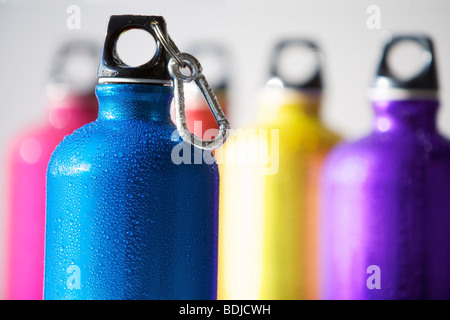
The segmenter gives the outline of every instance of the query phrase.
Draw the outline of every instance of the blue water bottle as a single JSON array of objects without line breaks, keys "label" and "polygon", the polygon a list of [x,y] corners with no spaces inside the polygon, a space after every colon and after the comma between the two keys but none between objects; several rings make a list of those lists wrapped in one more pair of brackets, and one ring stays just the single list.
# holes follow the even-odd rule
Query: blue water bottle
[{"label": "blue water bottle", "polygon": [[[52,155],[47,172],[47,195],[44,299],[216,299],[217,265],[218,195],[219,175],[211,150],[222,144],[228,132],[228,123],[201,72],[201,67],[195,58],[178,50],[167,34],[165,21],[162,17],[124,15],[110,18],[98,71],[99,81],[96,90],[99,103],[99,115],[97,120],[77,130],[61,142]],[[203,92],[221,128],[221,133],[215,140],[203,141],[188,132],[184,114],[183,83],[194,80]],[[116,52],[116,43],[121,33],[134,28],[146,30],[155,38],[157,49],[153,58],[145,64],[135,68],[125,65]],[[177,129],[170,118],[170,104],[173,97],[177,115]],[[185,76],[180,69],[187,66],[191,73]]]}]

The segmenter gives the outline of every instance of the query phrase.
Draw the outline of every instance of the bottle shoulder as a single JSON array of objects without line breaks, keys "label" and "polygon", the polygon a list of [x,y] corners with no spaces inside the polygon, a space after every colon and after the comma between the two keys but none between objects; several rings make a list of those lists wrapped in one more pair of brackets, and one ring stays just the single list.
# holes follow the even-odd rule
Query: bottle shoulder
[{"label": "bottle shoulder", "polygon": [[413,134],[405,135],[392,134],[379,132],[373,132],[359,139],[341,142],[334,148],[330,152],[326,157],[324,173],[329,177],[337,175],[343,177],[345,172],[370,172],[374,174],[382,172],[396,175],[403,170],[420,167],[431,167],[439,162],[446,161],[450,167],[450,143],[448,140],[436,133],[430,134],[418,131]]},{"label": "bottle shoulder", "polygon": [[[85,125],[64,138],[54,151],[49,163],[49,173],[56,173],[80,167],[88,168],[91,172],[101,168],[120,168],[120,170],[131,171],[147,170],[152,167],[156,170],[162,170],[169,168],[172,163],[178,165],[181,157],[181,164],[188,162],[183,155],[184,150],[189,150],[189,160],[192,160],[196,153],[193,147],[182,141],[174,125],[169,123],[156,123],[138,120],[131,121],[95,121]],[[206,165],[215,165],[214,161],[212,161]]]},{"label": "bottle shoulder", "polygon": [[72,134],[65,136],[59,147],[73,148],[75,146],[82,146],[88,144],[99,144],[103,141],[111,143],[128,140],[131,143],[146,143],[146,141],[150,141],[161,144],[174,144],[178,143],[179,139],[177,139],[176,128],[172,123],[159,123],[137,120],[103,121],[98,120],[84,125],[78,129],[74,130]]},{"label": "bottle shoulder", "polygon": [[334,148],[333,153],[339,154],[341,156],[357,154],[371,154],[376,153],[383,154],[396,153],[399,151],[404,154],[404,153],[409,151],[414,152],[424,149],[433,149],[440,152],[446,152],[450,151],[450,140],[436,132],[429,132],[417,130],[417,131],[390,133],[392,132],[384,132],[374,131],[360,138],[349,140],[344,140]]},{"label": "bottle shoulder", "polygon": [[66,135],[72,133],[64,130],[59,130],[51,126],[50,124],[44,122],[42,123],[38,123],[22,130],[10,137],[7,143],[7,156],[10,161],[17,161],[21,159],[28,163],[33,164],[42,161],[48,161],[48,159],[55,148]]},{"label": "bottle shoulder", "polygon": [[280,146],[290,153],[315,151],[320,150],[327,151],[337,144],[342,139],[339,134],[335,133],[330,129],[317,117],[307,115],[301,112],[295,111],[296,112],[284,113],[282,116],[278,115],[270,119],[265,118],[253,123],[242,130],[250,132],[253,130],[257,132],[266,130],[268,135],[272,136],[273,130],[279,138]]}]

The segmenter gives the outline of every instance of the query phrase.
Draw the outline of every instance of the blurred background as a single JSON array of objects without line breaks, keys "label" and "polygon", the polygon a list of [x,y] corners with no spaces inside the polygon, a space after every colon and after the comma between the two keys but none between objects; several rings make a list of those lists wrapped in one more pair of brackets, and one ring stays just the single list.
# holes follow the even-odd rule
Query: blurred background
[{"label": "blurred background", "polygon": [[[54,0],[0,0],[0,164],[4,178],[6,149],[11,138],[32,124],[40,121],[45,117],[44,98],[46,84],[49,78],[51,59],[62,43],[74,39],[87,39],[97,42],[100,51],[109,16],[115,14],[161,15],[165,17],[169,33],[181,51],[186,51],[198,42],[211,41],[223,45],[230,54],[230,65],[229,114],[234,128],[252,121],[257,113],[256,95],[268,79],[269,62],[273,46],[281,39],[287,37],[307,37],[316,41],[324,53],[324,97],[321,113],[324,123],[331,129],[347,139],[356,139],[371,130],[372,110],[367,98],[367,89],[370,84],[381,53],[382,42],[393,34],[418,32],[430,35],[434,39],[439,75],[441,106],[438,122],[439,128],[444,135],[450,136],[450,58],[450,40],[448,36],[450,28],[450,2],[443,0],[401,0],[397,1],[351,0],[193,0],[189,1],[175,0],[129,0],[125,1],[109,0],[74,0],[70,1]],[[3,196],[0,217],[0,267],[4,262],[4,199]],[[147,52],[132,50],[133,59],[141,59]],[[5,185],[1,179],[0,194],[5,195]],[[90,72],[95,76],[96,66]],[[208,79],[208,70],[205,66],[205,74]],[[0,281],[0,298],[3,286]]]}]

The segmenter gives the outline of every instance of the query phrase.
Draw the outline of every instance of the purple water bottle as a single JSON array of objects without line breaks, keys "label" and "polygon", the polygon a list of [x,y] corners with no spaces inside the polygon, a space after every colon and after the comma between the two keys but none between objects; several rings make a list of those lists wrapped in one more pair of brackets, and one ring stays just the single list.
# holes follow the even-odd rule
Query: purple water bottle
[{"label": "purple water bottle", "polygon": [[[439,105],[435,56],[431,39],[424,36],[397,36],[386,44],[371,92],[375,118],[373,131],[367,136],[357,141],[344,143],[335,148],[329,155],[323,174],[322,189],[322,286],[322,299],[450,299],[450,280],[447,274],[450,269],[450,142],[439,134],[436,125],[436,117]],[[415,77],[406,80],[399,77],[393,72],[388,59],[391,49],[405,42],[413,42],[421,46],[423,50],[421,57],[426,61],[425,66]]]}]

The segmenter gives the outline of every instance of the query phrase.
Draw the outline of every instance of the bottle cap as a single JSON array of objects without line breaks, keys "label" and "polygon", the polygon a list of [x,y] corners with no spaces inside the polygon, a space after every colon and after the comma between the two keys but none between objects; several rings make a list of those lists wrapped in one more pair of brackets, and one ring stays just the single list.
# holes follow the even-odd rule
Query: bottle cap
[{"label": "bottle cap", "polygon": [[68,94],[83,95],[93,95],[96,82],[95,66],[98,62],[100,48],[96,42],[83,39],[78,39],[63,44],[56,53],[52,61],[50,72],[50,78],[47,84],[47,94],[51,97],[57,99],[65,98]]},{"label": "bottle cap", "polygon": [[[229,124],[214,93],[203,74],[201,64],[194,56],[180,51],[167,33],[167,28],[164,18],[157,16],[145,16],[124,15],[110,17],[98,72],[99,83],[143,83],[173,86],[174,99],[175,121],[178,132],[183,140],[199,148],[206,150],[212,150],[221,146],[225,141],[229,133]],[[219,127],[219,133],[213,140],[203,140],[190,132],[186,122],[184,84],[193,81],[199,87]],[[121,34],[129,29],[143,29],[152,35],[156,43],[156,52],[150,61],[138,67],[130,67],[121,60],[117,52],[117,41]],[[183,70],[189,69],[189,73],[184,73]]]},{"label": "bottle cap", "polygon": [[211,74],[207,74],[211,88],[214,90],[225,90],[228,88],[230,80],[230,56],[228,50],[221,44],[216,42],[210,41],[204,41],[202,42],[198,42],[192,45],[187,51],[198,58],[202,63],[203,69],[207,70],[208,64],[205,68],[205,61],[208,62],[208,57],[211,63],[211,71],[215,71],[216,74],[211,77]]},{"label": "bottle cap", "polygon": [[[437,99],[438,83],[435,56],[432,40],[428,36],[418,35],[399,35],[393,37],[390,41],[385,44],[377,71],[370,91],[372,100],[384,99],[397,100],[420,99]],[[421,70],[411,77],[407,78],[400,77],[393,69],[389,62],[389,55],[395,47],[406,42],[412,42],[420,46],[423,51],[420,58],[422,65]]]},{"label": "bottle cap", "polygon": [[[279,79],[282,83],[284,87],[302,91],[307,90],[318,90],[322,89],[322,63],[321,54],[317,45],[312,41],[307,39],[294,38],[290,39],[286,39],[279,42],[274,48],[271,60],[271,64],[270,75],[272,79]],[[287,79],[285,75],[283,75],[280,64],[282,61],[282,54],[285,50],[297,47],[302,48],[307,50],[314,55],[315,63],[309,76],[305,80]],[[303,57],[299,57],[300,60]]]},{"label": "bottle cap", "polygon": [[[168,53],[162,46],[151,23],[157,22],[165,36],[167,36],[166,24],[164,18],[159,16],[118,15],[114,15],[110,17],[101,56],[98,72],[99,83],[138,83],[171,84],[171,78],[168,72],[168,64],[170,57]],[[146,63],[140,66],[136,67],[129,66],[121,60],[116,48],[117,41],[122,33],[132,29],[141,29],[146,31],[152,35],[156,43],[156,51],[153,57]]]}]

